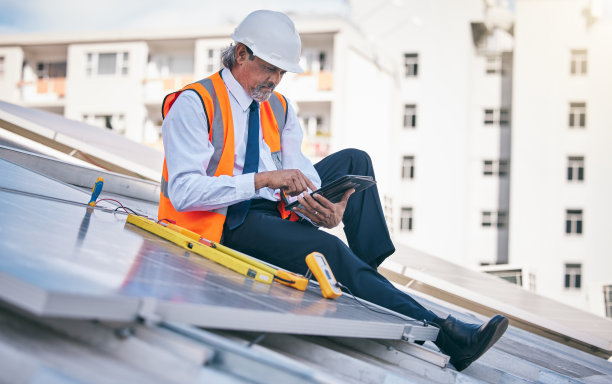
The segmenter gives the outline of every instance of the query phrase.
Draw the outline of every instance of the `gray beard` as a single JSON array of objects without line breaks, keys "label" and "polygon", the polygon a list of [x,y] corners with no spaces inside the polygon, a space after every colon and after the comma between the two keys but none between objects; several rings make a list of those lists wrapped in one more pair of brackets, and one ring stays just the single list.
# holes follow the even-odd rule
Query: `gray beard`
[{"label": "gray beard", "polygon": [[262,88],[266,85],[270,85],[268,84],[261,84],[256,87],[256,88],[252,90],[250,96],[256,101],[261,103],[267,101],[271,95],[274,89],[273,87],[270,91],[262,91]]}]

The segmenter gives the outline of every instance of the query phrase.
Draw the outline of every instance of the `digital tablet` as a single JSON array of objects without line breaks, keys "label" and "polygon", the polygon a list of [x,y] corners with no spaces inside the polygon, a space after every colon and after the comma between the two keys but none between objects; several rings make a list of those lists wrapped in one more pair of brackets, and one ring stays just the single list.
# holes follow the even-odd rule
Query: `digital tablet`
[{"label": "digital tablet", "polygon": [[[356,193],[364,190],[376,184],[376,181],[370,176],[350,175],[346,175],[330,183],[311,193],[309,195],[318,194],[324,197],[333,203],[339,202],[344,194],[349,189],[354,188]],[[288,210],[291,210],[301,205],[297,200],[284,207]]]}]

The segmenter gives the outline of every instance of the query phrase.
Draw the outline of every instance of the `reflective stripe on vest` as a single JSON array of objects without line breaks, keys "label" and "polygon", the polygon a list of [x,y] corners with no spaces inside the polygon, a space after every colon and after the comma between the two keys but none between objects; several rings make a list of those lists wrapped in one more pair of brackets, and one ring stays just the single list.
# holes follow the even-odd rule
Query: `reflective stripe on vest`
[{"label": "reflective stripe on vest", "polygon": [[[186,86],[182,89],[166,96],[162,106],[162,116],[165,117],[180,94],[185,91],[193,91],[197,93],[202,103],[207,121],[209,132],[209,140],[215,149],[206,171],[207,176],[233,175],[234,161],[234,138],[233,121],[228,92],[219,72],[198,82]],[[164,159],[158,215],[158,219],[169,219],[184,227],[202,235],[206,239],[219,242],[221,238],[227,207],[215,210],[207,211],[179,212],[175,210],[170,201],[168,190],[168,173],[165,159]],[[269,101],[260,104],[260,112],[261,126],[264,140],[271,150],[273,160],[277,169],[282,169],[282,163],[280,141],[280,136],[286,122],[287,112],[287,104],[285,98],[280,94],[274,92]]]}]

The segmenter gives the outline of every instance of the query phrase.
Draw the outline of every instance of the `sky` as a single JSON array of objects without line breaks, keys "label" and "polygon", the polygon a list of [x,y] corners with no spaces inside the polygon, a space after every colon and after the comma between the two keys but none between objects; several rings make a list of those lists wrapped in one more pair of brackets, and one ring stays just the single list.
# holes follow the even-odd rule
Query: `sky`
[{"label": "sky", "polygon": [[104,30],[123,30],[203,26],[207,23],[237,23],[250,11],[263,8],[281,10],[287,12],[298,10],[309,13],[338,12],[345,11],[348,0],[174,0],[106,0],[100,1],[80,0],[0,0],[0,34],[11,34],[53,32],[70,32]]}]

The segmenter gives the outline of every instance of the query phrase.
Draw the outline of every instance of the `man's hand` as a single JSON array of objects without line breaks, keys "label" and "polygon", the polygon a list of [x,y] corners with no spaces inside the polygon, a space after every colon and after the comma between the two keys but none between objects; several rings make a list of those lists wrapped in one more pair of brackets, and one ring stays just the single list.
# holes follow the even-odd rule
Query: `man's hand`
[{"label": "man's hand", "polygon": [[286,195],[292,196],[296,196],[308,190],[314,191],[316,188],[312,183],[300,170],[294,169],[288,169],[286,170],[281,170],[256,173],[255,176],[255,189],[258,190],[264,187],[267,187],[273,189],[283,189]]},{"label": "man's hand", "polygon": [[335,204],[320,195],[316,194],[311,197],[310,194],[306,194],[302,197],[297,199],[304,208],[298,207],[294,209],[297,212],[301,213],[315,223],[326,228],[333,228],[341,223],[349,197],[356,191],[352,188],[345,192],[341,200]]}]

